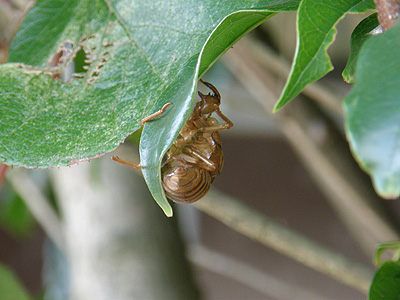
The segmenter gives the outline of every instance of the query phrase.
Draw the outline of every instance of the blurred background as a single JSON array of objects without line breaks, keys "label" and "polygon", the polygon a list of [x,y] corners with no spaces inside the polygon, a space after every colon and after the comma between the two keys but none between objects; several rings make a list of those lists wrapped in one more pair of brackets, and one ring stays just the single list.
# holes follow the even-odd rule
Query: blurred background
[{"label": "blurred background", "polygon": [[[205,213],[200,205],[175,205],[176,218],[167,219],[151,198],[140,174],[126,167],[112,162],[108,155],[91,162],[53,170],[28,170],[9,169],[0,192],[0,262],[10,268],[29,293],[39,299],[246,299],[366,299],[365,294],[313,270],[237,232]],[[296,14],[284,13],[273,17],[243,39],[223,56],[203,78],[218,88],[222,96],[221,111],[233,121],[234,127],[221,133],[225,159],[223,171],[213,185],[213,189],[240,200],[244,204],[272,219],[373,270],[372,258],[376,243],[398,238],[399,204],[394,201],[382,201],[373,191],[370,180],[358,167],[352,158],[345,140],[341,101],[350,88],[342,79],[340,75],[347,61],[351,31],[366,16],[350,15],[339,23],[336,41],[329,50],[335,70],[301,95],[284,109],[272,115],[272,107],[283,88],[295,49]],[[5,63],[7,48],[29,2],[0,0],[0,61]],[[137,161],[137,145],[126,143],[115,152],[130,161]],[[46,207],[37,208],[37,202]],[[209,91],[199,85],[203,92]]]}]

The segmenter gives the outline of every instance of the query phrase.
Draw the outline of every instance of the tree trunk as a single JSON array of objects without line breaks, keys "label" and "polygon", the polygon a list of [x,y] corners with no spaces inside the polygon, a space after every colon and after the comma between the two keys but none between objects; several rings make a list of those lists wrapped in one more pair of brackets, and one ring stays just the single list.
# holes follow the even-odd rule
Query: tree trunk
[{"label": "tree trunk", "polygon": [[198,299],[199,295],[192,278],[174,218],[167,218],[153,200],[141,176],[129,168],[114,163],[107,157],[91,162],[52,171],[52,177],[56,196],[60,206],[67,249],[65,250],[71,267],[71,299],[78,300],[94,299],[98,300],[121,299]]}]

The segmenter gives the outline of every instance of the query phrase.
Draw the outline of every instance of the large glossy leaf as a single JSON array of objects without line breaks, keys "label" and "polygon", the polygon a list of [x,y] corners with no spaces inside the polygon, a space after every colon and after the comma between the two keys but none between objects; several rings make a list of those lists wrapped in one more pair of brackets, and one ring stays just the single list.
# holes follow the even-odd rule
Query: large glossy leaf
[{"label": "large glossy leaf", "polygon": [[333,69],[330,59],[327,53],[328,47],[333,43],[336,33],[336,24],[348,13],[359,13],[374,8],[374,2],[370,0],[303,0],[300,5],[298,10],[297,27],[297,41],[296,52],[290,74],[280,98],[273,109],[276,111],[294,98],[309,84],[316,81]]},{"label": "large glossy leaf", "polygon": [[344,105],[346,113],[346,131],[353,153],[360,164],[367,172],[371,174],[376,191],[383,197],[394,198],[400,196],[400,149],[399,145],[400,137],[400,58],[399,54],[400,44],[400,23],[396,23],[392,28],[379,35],[371,37],[366,41],[359,54],[355,76],[356,81],[351,92],[345,100]]},{"label": "large glossy leaf", "polygon": [[370,290],[369,295],[369,300],[381,300],[400,299],[400,264],[397,262],[386,262],[376,273],[373,280]]},{"label": "large glossy leaf", "polygon": [[[168,216],[172,211],[163,193],[160,182],[160,162],[164,154],[179,132],[190,112],[197,80],[235,41],[276,12],[296,10],[300,0],[228,1],[207,0],[203,1],[164,1],[82,0],[43,0],[38,2],[27,15],[12,45],[9,64],[0,66],[0,106],[3,112],[0,116],[0,160],[10,165],[41,168],[66,165],[99,156],[114,149],[130,134],[141,126],[140,120],[169,102],[173,103],[161,117],[145,124],[140,149],[144,176],[154,197]],[[54,79],[61,71],[65,71],[75,56],[86,53],[87,71],[83,71],[66,82]],[[64,54],[58,66],[54,67],[54,58],[60,53]]]}]

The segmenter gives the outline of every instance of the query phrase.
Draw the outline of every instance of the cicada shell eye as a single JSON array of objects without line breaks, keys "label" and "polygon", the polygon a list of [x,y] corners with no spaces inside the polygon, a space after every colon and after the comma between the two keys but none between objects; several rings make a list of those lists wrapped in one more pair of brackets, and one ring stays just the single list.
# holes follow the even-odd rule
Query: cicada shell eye
[{"label": "cicada shell eye", "polygon": [[209,191],[211,183],[211,177],[208,171],[188,164],[180,163],[176,164],[176,161],[175,164],[166,164],[162,170],[162,184],[167,197],[173,201],[179,203],[193,203],[201,198]]},{"label": "cicada shell eye", "polygon": [[209,117],[207,120],[208,125],[210,126],[214,126],[219,125],[219,124],[218,120],[212,117]]}]

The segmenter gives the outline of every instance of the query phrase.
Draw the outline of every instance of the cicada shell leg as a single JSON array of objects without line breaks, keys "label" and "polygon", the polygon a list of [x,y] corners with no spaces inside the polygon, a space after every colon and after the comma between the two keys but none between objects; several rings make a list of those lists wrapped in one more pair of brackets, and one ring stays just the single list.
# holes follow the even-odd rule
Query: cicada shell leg
[{"label": "cicada shell leg", "polygon": [[177,157],[173,158],[176,160],[189,165],[198,167],[206,170],[211,172],[215,171],[216,167],[213,161],[203,156],[200,152],[188,147],[186,147],[184,151],[186,153],[190,154],[195,157],[196,157],[201,161],[197,163],[195,162],[189,162],[185,160],[181,159]]},{"label": "cicada shell leg", "polygon": [[[218,109],[217,107],[216,112],[226,123],[227,124],[223,124],[221,125],[225,127],[222,129],[228,129],[232,127],[233,125],[232,121],[221,112],[219,108]],[[222,130],[221,128],[220,130]]]},{"label": "cicada shell leg", "polygon": [[205,132],[214,132],[228,129],[232,127],[233,125],[233,123],[225,116],[221,113],[221,114],[218,113],[219,109],[217,112],[227,123],[221,124],[205,127],[200,128],[198,131]]},{"label": "cicada shell leg", "polygon": [[195,151],[192,152],[193,156],[194,156],[198,158],[203,162],[198,164],[196,164],[200,167],[210,172],[215,170],[216,168],[213,162],[210,160],[201,155],[199,152]]},{"label": "cicada shell leg", "polygon": [[135,164],[130,162],[125,161],[121,159],[117,156],[113,156],[112,158],[111,156],[111,159],[117,162],[131,167],[136,169],[140,169],[141,167],[140,162],[139,164]]},{"label": "cicada shell leg", "polygon": [[[154,113],[142,119],[141,122],[142,126],[144,126],[146,122],[162,114],[168,106],[172,105],[172,103],[166,103],[161,109]],[[141,167],[140,162],[139,164],[135,164],[130,162],[125,161],[121,159],[117,156],[113,156],[111,159],[117,162],[131,167],[136,169],[140,169]]]},{"label": "cicada shell leg", "polygon": [[141,120],[141,124],[144,126],[146,122],[147,122],[152,119],[162,114],[168,106],[172,105],[172,103],[168,102],[170,103],[166,103],[161,109],[154,113],[146,117]]}]

